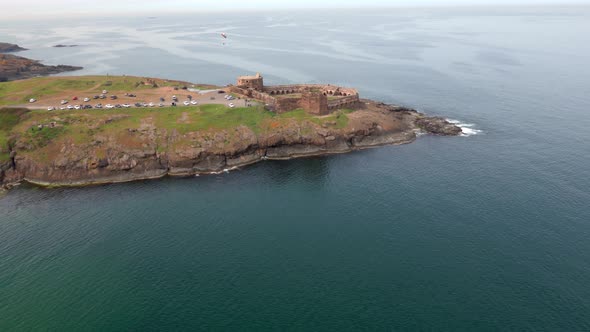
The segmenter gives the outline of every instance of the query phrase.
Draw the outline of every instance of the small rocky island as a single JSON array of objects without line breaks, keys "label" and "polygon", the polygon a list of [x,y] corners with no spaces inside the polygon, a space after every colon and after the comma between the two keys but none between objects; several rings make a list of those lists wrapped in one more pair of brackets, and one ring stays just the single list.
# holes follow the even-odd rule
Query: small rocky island
[{"label": "small rocky island", "polygon": [[13,81],[13,80],[24,79],[40,76],[44,76],[83,69],[82,67],[75,66],[61,65],[53,66],[49,65],[45,65],[36,60],[32,60],[27,58],[5,53],[10,53],[22,51],[26,49],[14,44],[0,43],[0,82]]},{"label": "small rocky island", "polygon": [[8,43],[0,42],[0,53],[9,53],[23,51],[28,49],[24,48],[23,48],[18,45]]},{"label": "small rocky island", "polygon": [[429,117],[413,109],[362,99],[355,89],[330,85],[309,84],[265,86],[261,75],[239,77],[236,85],[216,87],[159,79],[123,76],[51,77],[2,83],[10,93],[0,97],[0,186],[8,187],[23,181],[45,186],[77,186],[157,178],[165,176],[191,176],[224,171],[269,159],[284,159],[349,152],[378,146],[404,144],[414,141],[420,132],[448,136],[460,135],[462,129],[440,117]]}]

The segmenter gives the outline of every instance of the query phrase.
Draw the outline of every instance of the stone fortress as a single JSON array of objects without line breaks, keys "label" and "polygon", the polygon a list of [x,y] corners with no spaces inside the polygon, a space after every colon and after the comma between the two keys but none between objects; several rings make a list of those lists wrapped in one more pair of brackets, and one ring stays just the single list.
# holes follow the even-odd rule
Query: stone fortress
[{"label": "stone fortress", "polygon": [[254,76],[240,76],[237,80],[237,85],[229,87],[231,92],[262,101],[266,104],[268,108],[278,113],[282,113],[301,108],[310,114],[319,115],[327,115],[338,109],[348,108],[353,109],[359,106],[360,102],[358,91],[354,89],[330,85],[318,84],[306,84],[286,85],[264,86],[263,78],[259,73]]}]

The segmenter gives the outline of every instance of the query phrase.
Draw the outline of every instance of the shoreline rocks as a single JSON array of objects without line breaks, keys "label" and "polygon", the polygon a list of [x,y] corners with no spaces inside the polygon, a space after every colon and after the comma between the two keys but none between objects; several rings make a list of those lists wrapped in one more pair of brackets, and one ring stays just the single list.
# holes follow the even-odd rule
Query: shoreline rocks
[{"label": "shoreline rocks", "polygon": [[10,54],[0,54],[0,82],[16,80],[61,73],[64,72],[74,71],[83,69],[83,67],[63,65],[54,66],[41,64],[39,61],[26,58]]},{"label": "shoreline rocks", "polygon": [[312,123],[294,123],[271,132],[257,133],[247,126],[221,130],[211,130],[181,134],[174,130],[152,126],[124,132],[125,139],[136,143],[132,146],[124,145],[113,136],[106,136],[91,142],[74,144],[70,143],[56,143],[52,150],[58,153],[51,159],[41,161],[30,153],[18,153],[28,151],[25,143],[16,140],[11,165],[6,164],[0,176],[0,184],[12,184],[24,181],[48,187],[95,185],[153,179],[169,176],[190,176],[223,172],[266,160],[281,160],[344,153],[386,145],[410,144],[417,138],[416,131],[422,131],[438,135],[457,135],[461,133],[460,128],[439,117],[427,117],[412,109],[375,103],[366,103],[366,107],[349,114],[348,124],[344,128],[326,127]]}]

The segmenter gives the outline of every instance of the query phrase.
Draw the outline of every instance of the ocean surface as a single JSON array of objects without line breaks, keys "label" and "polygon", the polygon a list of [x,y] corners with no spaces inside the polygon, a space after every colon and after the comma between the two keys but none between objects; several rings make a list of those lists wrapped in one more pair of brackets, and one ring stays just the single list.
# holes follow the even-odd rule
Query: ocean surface
[{"label": "ocean surface", "polygon": [[[119,74],[161,77],[216,84],[232,83],[237,75],[261,72],[268,84],[299,82],[339,84],[358,88],[363,97],[409,106],[432,115],[442,115],[463,125],[467,134],[461,137],[421,137],[410,145],[384,147],[343,155],[284,161],[267,161],[225,174],[70,189],[45,189],[23,184],[0,199],[0,331],[322,330],[462,330],[575,331],[590,330],[590,143],[590,7],[486,8],[355,10],[226,13],[147,17],[78,18],[0,22],[0,39],[31,49],[20,54],[49,63],[85,66],[79,74]],[[73,48],[51,48],[57,43],[81,45]]]}]

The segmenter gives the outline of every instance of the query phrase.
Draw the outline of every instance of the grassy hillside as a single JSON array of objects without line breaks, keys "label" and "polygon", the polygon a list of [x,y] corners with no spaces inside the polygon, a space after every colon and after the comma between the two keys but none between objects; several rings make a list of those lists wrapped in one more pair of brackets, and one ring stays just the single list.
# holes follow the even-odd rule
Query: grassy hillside
[{"label": "grassy hillside", "polygon": [[[106,136],[118,140],[126,141],[125,136],[131,131],[148,129],[171,132],[175,131],[180,134],[231,129],[245,125],[258,134],[270,133],[282,128],[289,130],[292,124],[302,124],[301,130],[312,130],[313,125],[328,126],[339,129],[347,126],[349,110],[342,110],[327,116],[313,116],[301,109],[281,114],[277,114],[266,110],[260,105],[230,108],[225,103],[207,104],[210,99],[219,102],[215,97],[219,95],[215,92],[211,92],[211,97],[202,97],[201,102],[198,106],[65,110],[46,111],[48,110],[6,109],[0,110],[0,162],[9,158],[8,142],[11,137],[18,139],[19,149],[18,153],[53,156],[60,153],[55,147],[66,141],[76,144],[85,144],[100,141]],[[187,91],[176,91],[170,87],[191,85],[185,82],[141,78],[137,77],[87,76],[83,77],[47,77],[0,83],[0,105],[26,104],[31,97],[38,99],[40,103],[75,95],[88,96],[100,94],[103,89],[121,95],[125,92],[137,93],[137,100],[143,97],[155,99],[164,93],[184,95]],[[159,88],[153,88],[154,82]]]},{"label": "grassy hillside", "polygon": [[[7,82],[0,82],[0,106],[13,105],[28,103],[29,99],[34,98],[39,99],[45,96],[58,95],[68,95],[85,93],[89,95],[95,95],[100,94],[102,90],[106,89],[110,92],[116,92],[120,93],[153,89],[152,83],[156,83],[159,87],[174,86],[183,86],[192,84],[185,82],[127,76],[82,76],[74,77],[41,77],[30,79]],[[195,88],[205,87],[207,86],[195,86]]]},{"label": "grassy hillside", "polygon": [[24,114],[29,111],[25,109],[0,109],[0,162],[4,162],[9,160],[9,149],[8,145],[9,139],[10,134],[13,129],[21,120]]}]

